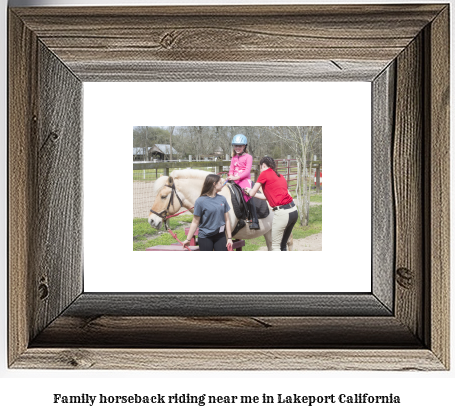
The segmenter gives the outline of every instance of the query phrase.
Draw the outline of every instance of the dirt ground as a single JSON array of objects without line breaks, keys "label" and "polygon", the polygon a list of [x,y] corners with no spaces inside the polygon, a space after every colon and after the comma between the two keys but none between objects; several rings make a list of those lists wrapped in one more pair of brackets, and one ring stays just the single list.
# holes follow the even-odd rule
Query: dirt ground
[{"label": "dirt ground", "polygon": [[[315,234],[303,239],[294,239],[294,251],[322,251],[322,233],[318,233],[320,234]],[[267,251],[267,247],[261,247],[258,251]]]}]

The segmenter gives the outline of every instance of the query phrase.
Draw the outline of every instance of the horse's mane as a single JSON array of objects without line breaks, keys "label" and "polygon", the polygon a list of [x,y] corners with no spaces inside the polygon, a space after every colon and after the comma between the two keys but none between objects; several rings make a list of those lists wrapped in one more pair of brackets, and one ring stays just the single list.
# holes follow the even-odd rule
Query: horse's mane
[{"label": "horse's mane", "polygon": [[159,192],[160,192],[167,182],[168,178],[168,176],[160,176],[155,182],[153,186],[153,191],[155,197]]},{"label": "horse's mane", "polygon": [[[175,179],[196,179],[203,180],[210,173],[206,171],[189,169],[185,169],[183,170],[174,170],[169,176]],[[166,184],[168,180],[168,176],[160,176],[155,182],[153,188],[153,192],[155,196],[161,191]]]}]

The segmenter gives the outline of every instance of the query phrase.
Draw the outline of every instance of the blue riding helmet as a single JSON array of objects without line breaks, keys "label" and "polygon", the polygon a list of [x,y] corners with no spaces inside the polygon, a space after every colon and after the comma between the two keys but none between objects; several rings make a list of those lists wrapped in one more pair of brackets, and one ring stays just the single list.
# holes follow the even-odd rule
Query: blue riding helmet
[{"label": "blue riding helmet", "polygon": [[232,140],[232,145],[247,145],[247,138],[245,135],[241,134],[238,134],[234,136]]}]

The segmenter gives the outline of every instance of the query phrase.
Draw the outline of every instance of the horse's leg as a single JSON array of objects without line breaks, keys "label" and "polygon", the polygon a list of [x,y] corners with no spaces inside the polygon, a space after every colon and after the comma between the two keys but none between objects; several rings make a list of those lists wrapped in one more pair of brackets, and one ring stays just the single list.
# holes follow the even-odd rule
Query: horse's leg
[{"label": "horse's leg", "polygon": [[287,242],[287,250],[289,251],[293,251],[293,237],[292,232]]},{"label": "horse's leg", "polygon": [[272,231],[271,229],[266,233],[265,232],[264,236],[266,243],[268,251],[272,251]]}]

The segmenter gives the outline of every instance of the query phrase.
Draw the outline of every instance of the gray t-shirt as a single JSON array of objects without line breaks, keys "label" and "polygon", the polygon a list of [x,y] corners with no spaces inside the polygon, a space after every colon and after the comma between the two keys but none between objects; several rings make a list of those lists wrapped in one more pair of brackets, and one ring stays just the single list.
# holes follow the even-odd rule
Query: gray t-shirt
[{"label": "gray t-shirt", "polygon": [[201,196],[196,200],[194,208],[194,215],[199,216],[200,217],[199,230],[199,237],[213,236],[219,233],[221,228],[225,223],[224,214],[230,210],[230,207],[225,197],[217,193],[214,198],[207,196]]}]

